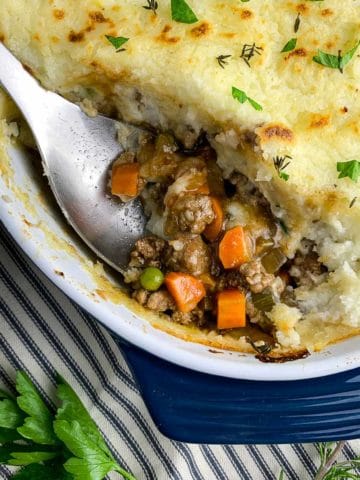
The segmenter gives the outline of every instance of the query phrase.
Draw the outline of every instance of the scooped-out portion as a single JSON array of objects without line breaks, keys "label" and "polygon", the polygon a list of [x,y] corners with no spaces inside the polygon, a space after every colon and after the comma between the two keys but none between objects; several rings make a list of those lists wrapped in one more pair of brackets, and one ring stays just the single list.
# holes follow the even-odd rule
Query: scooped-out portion
[{"label": "scooped-out portion", "polygon": [[[295,293],[298,287],[311,288],[324,282],[328,275],[328,270],[320,261],[313,241],[304,239],[296,253],[289,258],[283,248],[288,232],[285,223],[273,215],[268,201],[246,176],[235,172],[226,177],[217,162],[217,154],[203,135],[190,149],[186,149],[169,133],[143,136],[137,151],[124,152],[112,165],[110,186],[112,195],[117,195],[123,203],[140,195],[148,218],[148,234],[134,245],[124,277],[133,298],[146,308],[166,316],[172,322],[216,331],[218,335],[235,333],[241,336],[242,330],[245,339],[263,359],[277,359],[282,348],[296,352],[291,358],[306,355],[307,351],[294,327],[302,315]],[[283,328],[276,323],[283,322]]]},{"label": "scooped-out portion", "polygon": [[0,1],[0,39],[45,87],[82,106],[89,115],[104,114],[153,131],[136,149],[128,149],[112,167],[112,192],[123,202],[140,195],[149,216],[148,235],[135,244],[125,276],[131,294],[145,309],[134,302],[134,309],[162,330],[187,340],[241,352],[258,349],[263,359],[283,359],[323,349],[328,345],[360,334],[360,90],[360,28],[357,22],[360,0],[297,1],[289,0],[239,2],[210,0],[178,2],[162,0],[149,9],[136,0],[93,0],[74,1],[6,0]]}]

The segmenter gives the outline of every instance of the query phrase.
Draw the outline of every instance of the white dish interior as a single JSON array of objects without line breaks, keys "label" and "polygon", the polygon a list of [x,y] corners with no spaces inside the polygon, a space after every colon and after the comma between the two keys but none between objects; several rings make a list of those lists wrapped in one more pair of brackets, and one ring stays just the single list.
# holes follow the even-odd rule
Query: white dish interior
[{"label": "white dish interior", "polygon": [[[34,158],[26,151],[10,148],[11,167],[13,171],[13,178],[0,177],[0,218],[13,237],[33,261],[53,282],[71,298],[94,316],[108,328],[124,339],[162,358],[185,367],[211,374],[235,378],[270,381],[303,379],[333,374],[352,369],[360,366],[359,338],[353,338],[327,348],[323,352],[314,354],[306,359],[280,364],[265,364],[260,362],[251,355],[223,351],[216,355],[208,347],[179,339],[152,327],[147,320],[141,318],[127,307],[102,298],[94,293],[96,286],[91,270],[93,257],[73,232],[65,224],[50,195],[44,195],[39,162],[34,167]],[[69,244],[76,250],[69,249]]]}]

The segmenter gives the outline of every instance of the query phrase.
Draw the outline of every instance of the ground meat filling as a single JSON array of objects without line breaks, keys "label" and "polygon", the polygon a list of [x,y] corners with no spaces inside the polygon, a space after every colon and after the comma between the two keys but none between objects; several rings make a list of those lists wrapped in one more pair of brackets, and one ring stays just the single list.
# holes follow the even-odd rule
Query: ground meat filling
[{"label": "ground meat filling", "polygon": [[244,264],[240,268],[240,273],[244,276],[247,283],[251,292],[256,293],[260,293],[273,284],[275,280],[275,275],[267,273],[259,258],[255,260]]},{"label": "ground meat filling", "polygon": [[137,241],[134,248],[131,253],[130,256],[129,266],[132,267],[161,267],[161,260],[164,250],[166,246],[166,242],[162,239],[158,237],[154,236],[148,236]]},{"label": "ground meat filling", "polygon": [[164,258],[164,265],[171,271],[178,271],[188,273],[197,276],[208,273],[211,265],[211,254],[208,245],[205,243],[200,235],[183,234],[185,235],[178,235],[175,239],[168,242]]},{"label": "ground meat filling", "polygon": [[166,230],[169,232],[175,231],[188,232],[195,234],[200,234],[205,230],[206,226],[214,220],[214,214],[209,196],[198,194],[192,195],[183,195],[179,196],[172,206],[169,212],[166,225]]},{"label": "ground meat filling", "polygon": [[182,150],[171,135],[163,134],[154,139],[146,139],[137,155],[128,156],[124,159],[139,164],[139,184],[145,185],[141,195],[150,216],[157,214],[148,224],[156,224],[156,232],[160,231],[159,235],[149,235],[137,241],[131,253],[127,270],[124,276],[132,291],[132,296],[138,303],[155,312],[165,313],[175,322],[187,325],[193,324],[222,331],[250,325],[269,335],[275,335],[275,328],[267,314],[280,301],[291,307],[298,307],[294,290],[298,287],[310,288],[322,281],[328,272],[320,262],[313,243],[305,240],[293,259],[288,259],[282,250],[282,241],[286,233],[272,213],[268,202],[254,184],[242,174],[235,173],[225,180],[216,162],[215,152],[203,140],[197,150],[196,144],[191,151]]},{"label": "ground meat filling", "polygon": [[297,286],[301,286],[305,287],[310,288],[318,284],[323,280],[324,274],[326,274],[326,269],[320,262],[317,253],[312,251],[307,253],[298,252],[293,260],[291,268],[289,269],[289,273],[294,280]]}]

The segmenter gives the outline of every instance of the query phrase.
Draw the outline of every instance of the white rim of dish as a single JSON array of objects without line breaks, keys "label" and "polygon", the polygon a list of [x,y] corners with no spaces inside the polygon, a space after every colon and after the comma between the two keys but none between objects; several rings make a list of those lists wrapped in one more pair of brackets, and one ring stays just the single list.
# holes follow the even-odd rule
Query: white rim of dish
[{"label": "white rim of dish", "polygon": [[[345,352],[332,358],[321,353],[315,354],[310,358],[282,364],[269,364],[259,363],[258,368],[253,365],[246,364],[239,359],[227,358],[222,358],[218,355],[213,355],[214,358],[201,356],[196,352],[186,351],[181,347],[169,349],[169,343],[166,338],[163,345],[159,344],[159,339],[147,334],[139,338],[137,331],[127,324],[118,322],[114,323],[113,314],[104,315],[104,308],[102,304],[95,304],[86,296],[74,290],[70,284],[63,281],[54,273],[53,266],[44,257],[36,258],[36,244],[29,241],[21,247],[29,257],[58,288],[83,308],[94,316],[98,321],[125,340],[144,350],[172,363],[201,372],[216,375],[233,378],[250,380],[267,381],[298,380],[314,378],[333,374],[353,369],[357,367],[354,361],[349,362],[348,356]],[[1,216],[7,229],[20,246],[21,239],[16,222],[6,221]],[[181,341],[185,346],[188,342]],[[132,315],[131,311],[124,307]]]},{"label": "white rim of dish", "polygon": [[[39,245],[30,238],[25,243],[22,231],[23,223],[19,217],[8,212],[5,202],[0,201],[0,218],[11,235],[29,257],[55,285],[69,297],[92,315],[101,323],[118,336],[132,344],[154,355],[177,365],[208,374],[239,379],[262,381],[302,380],[330,375],[354,369],[360,366],[360,353],[348,352],[346,345],[351,345],[359,339],[354,338],[330,347],[326,351],[314,354],[308,358],[282,364],[267,364],[259,362],[251,355],[242,355],[235,353],[224,352],[224,355],[209,354],[209,347],[185,341],[160,331],[151,326],[147,320],[141,319],[149,330],[147,334],[139,335],[139,329],[132,326],[130,322],[123,321],[119,322],[119,317],[103,304],[92,301],[90,297],[78,291],[68,282],[56,274],[54,270],[54,264],[44,255],[38,256]],[[136,315],[123,305],[124,320],[132,318]]]}]

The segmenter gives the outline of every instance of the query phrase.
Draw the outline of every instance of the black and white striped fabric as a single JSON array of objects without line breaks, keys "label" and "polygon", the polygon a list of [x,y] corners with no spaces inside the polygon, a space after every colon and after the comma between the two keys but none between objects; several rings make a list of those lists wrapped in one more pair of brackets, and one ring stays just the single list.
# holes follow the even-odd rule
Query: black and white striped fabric
[{"label": "black and white striped fabric", "polygon": [[[92,317],[82,310],[46,279],[21,251],[0,224],[0,387],[12,390],[16,370],[23,369],[27,371],[48,401],[53,401],[47,394],[53,391],[55,372],[60,372],[76,390],[99,426],[120,464],[132,472],[138,480],[231,480],[235,479],[254,480],[277,480],[282,467],[288,480],[313,479],[319,456],[314,445],[260,446],[216,446],[180,444],[167,439],[158,432],[147,412],[137,387],[119,350],[108,333],[97,324]],[[360,440],[347,443],[343,454],[349,458],[360,453]],[[11,469],[0,465],[0,478],[7,479],[11,477]],[[108,478],[120,478],[116,475]]]}]

